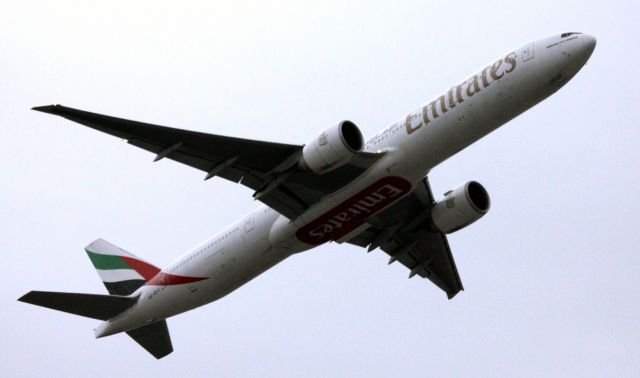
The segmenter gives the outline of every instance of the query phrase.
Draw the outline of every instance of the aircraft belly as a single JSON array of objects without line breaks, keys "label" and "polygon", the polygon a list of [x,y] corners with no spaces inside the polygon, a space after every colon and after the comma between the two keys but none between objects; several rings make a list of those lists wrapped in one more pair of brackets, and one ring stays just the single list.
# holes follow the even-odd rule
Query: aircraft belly
[{"label": "aircraft belly", "polygon": [[179,285],[159,286],[147,289],[147,294],[143,306],[151,318],[166,318],[189,310],[217,300],[232,292],[292,254],[288,250],[272,247],[268,242],[267,227],[262,224],[256,224],[255,228],[248,229],[243,237],[232,238],[218,253],[214,253],[213,257],[197,264],[195,268],[190,270],[187,274],[208,277],[201,281]]}]

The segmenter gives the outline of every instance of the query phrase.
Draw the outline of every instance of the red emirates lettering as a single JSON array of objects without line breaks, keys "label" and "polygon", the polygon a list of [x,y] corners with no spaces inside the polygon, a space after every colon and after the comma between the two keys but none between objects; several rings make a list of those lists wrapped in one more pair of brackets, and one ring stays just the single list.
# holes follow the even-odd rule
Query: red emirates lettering
[{"label": "red emirates lettering", "polygon": [[319,245],[332,240],[338,240],[365,223],[367,218],[387,207],[410,192],[413,187],[410,182],[400,177],[390,176],[381,179],[348,199],[339,205],[300,229],[296,234],[297,238],[302,242],[313,245]]}]

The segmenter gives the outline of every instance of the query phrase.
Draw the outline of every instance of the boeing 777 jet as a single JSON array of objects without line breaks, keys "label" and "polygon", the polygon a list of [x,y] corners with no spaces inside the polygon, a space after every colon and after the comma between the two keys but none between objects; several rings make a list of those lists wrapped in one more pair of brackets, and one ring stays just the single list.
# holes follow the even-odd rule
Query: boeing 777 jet
[{"label": "boeing 777 jet", "polygon": [[205,180],[220,177],[249,187],[262,205],[203,242],[162,269],[102,239],[95,240],[84,248],[110,295],[32,291],[21,297],[20,301],[103,321],[94,331],[97,338],[125,332],[157,359],[173,352],[166,319],[221,298],[290,256],[329,242],[348,243],[372,250],[378,248],[389,255],[389,263],[397,262],[407,267],[409,277],[425,277],[452,298],[464,289],[446,237],[485,216],[490,208],[490,197],[481,183],[470,181],[453,188],[441,198],[434,197],[426,176],[434,167],[559,90],[585,65],[596,45],[595,37],[579,33],[563,33],[526,44],[498,57],[471,76],[454,83],[448,90],[365,141],[359,127],[347,119],[325,129],[303,146],[234,138],[149,124],[89,112],[59,105],[41,106],[34,110],[59,116],[128,141],[132,145],[156,154],[155,161],[166,158],[203,171]]}]

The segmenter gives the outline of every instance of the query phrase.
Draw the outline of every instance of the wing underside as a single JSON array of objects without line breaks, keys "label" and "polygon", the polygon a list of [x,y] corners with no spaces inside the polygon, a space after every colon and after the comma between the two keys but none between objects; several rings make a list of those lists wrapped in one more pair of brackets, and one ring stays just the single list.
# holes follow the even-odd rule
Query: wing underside
[{"label": "wing underside", "polygon": [[372,250],[379,247],[390,256],[389,264],[397,261],[409,269],[409,278],[416,275],[428,279],[445,292],[449,299],[453,298],[463,287],[445,234],[435,229],[430,223],[430,212],[434,199],[427,179],[425,178],[422,185],[418,186],[411,195],[404,198],[369,221],[371,227],[347,242]]},{"label": "wing underside", "polygon": [[205,180],[217,176],[244,185],[254,191],[254,197],[290,219],[294,218],[325,196],[341,188],[359,176],[380,158],[381,154],[359,153],[352,161],[333,171],[322,175],[299,169],[297,163],[301,155],[302,146],[244,139],[179,129],[139,122],[88,112],[59,105],[50,105],[32,108],[35,110],[59,116],[111,135],[124,139],[130,144],[156,154],[155,161],[165,158],[179,162],[205,172]]}]

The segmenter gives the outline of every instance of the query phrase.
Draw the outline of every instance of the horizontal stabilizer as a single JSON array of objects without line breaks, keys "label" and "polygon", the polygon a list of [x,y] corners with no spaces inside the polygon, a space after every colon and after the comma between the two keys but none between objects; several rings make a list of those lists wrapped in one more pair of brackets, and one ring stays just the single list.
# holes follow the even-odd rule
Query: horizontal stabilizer
[{"label": "horizontal stabilizer", "polygon": [[107,320],[121,313],[136,303],[138,297],[128,297],[104,295],[56,292],[32,291],[17,299],[20,301],[52,309],[86,317],[102,320]]},{"label": "horizontal stabilizer", "polygon": [[156,358],[159,359],[171,353],[173,349],[171,340],[167,325],[166,320],[162,320],[155,323],[126,332],[131,337],[141,346]]}]

